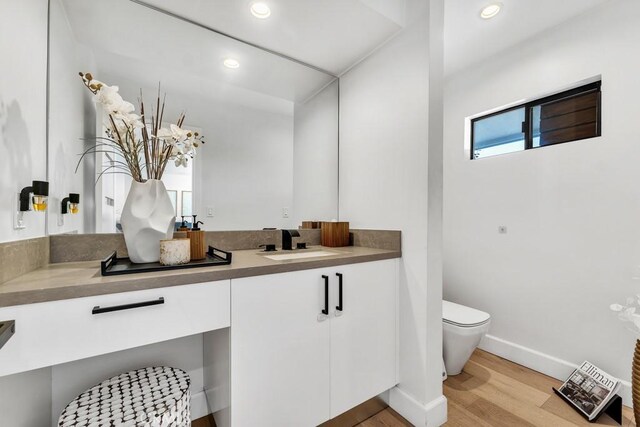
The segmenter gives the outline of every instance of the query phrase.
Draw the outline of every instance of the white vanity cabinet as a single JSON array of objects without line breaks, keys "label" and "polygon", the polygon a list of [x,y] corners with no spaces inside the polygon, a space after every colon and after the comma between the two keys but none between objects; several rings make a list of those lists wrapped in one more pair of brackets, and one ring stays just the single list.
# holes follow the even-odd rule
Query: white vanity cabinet
[{"label": "white vanity cabinet", "polygon": [[[396,385],[397,381],[397,280],[398,274],[397,259],[359,264],[354,264],[335,269],[338,274],[342,274],[343,284],[343,313],[337,311],[331,321],[331,418],[337,416],[368,399]],[[332,296],[339,296],[334,292]]]},{"label": "white vanity cabinet", "polygon": [[0,320],[15,320],[15,333],[0,351],[0,376],[12,374],[132,348],[223,328],[230,326],[230,280],[219,281],[79,298],[0,308]]},{"label": "white vanity cabinet", "polygon": [[[231,422],[234,427],[265,425],[274,426],[315,426],[394,386],[397,382],[397,290],[398,274],[397,259],[232,280],[231,375]],[[340,292],[340,273],[342,277],[342,311],[338,310]]]}]

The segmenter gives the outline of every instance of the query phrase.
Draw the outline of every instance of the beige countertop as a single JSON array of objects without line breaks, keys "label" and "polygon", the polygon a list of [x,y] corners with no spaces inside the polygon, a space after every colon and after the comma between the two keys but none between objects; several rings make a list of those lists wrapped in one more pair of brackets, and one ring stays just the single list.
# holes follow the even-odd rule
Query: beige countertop
[{"label": "beige countertop", "polygon": [[[254,250],[233,250],[233,260],[231,265],[120,275],[103,277],[100,273],[100,261],[75,262],[51,264],[0,285],[0,307],[28,304],[124,292],[247,277],[343,265],[402,257],[399,251],[360,247],[325,248],[318,245],[308,249],[335,252],[335,255],[321,257],[279,261],[271,260],[264,257],[265,253]],[[274,254],[284,253],[280,251]]]}]

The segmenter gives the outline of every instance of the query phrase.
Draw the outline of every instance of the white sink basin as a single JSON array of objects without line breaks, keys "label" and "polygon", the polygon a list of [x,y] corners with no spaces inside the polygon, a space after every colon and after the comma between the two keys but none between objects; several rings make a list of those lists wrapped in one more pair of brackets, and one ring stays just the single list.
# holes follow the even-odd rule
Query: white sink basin
[{"label": "white sink basin", "polygon": [[301,252],[280,254],[270,255],[264,255],[264,257],[273,260],[279,261],[300,259],[320,257],[330,256],[338,254],[331,252],[325,251],[319,250],[321,251],[315,251]]}]

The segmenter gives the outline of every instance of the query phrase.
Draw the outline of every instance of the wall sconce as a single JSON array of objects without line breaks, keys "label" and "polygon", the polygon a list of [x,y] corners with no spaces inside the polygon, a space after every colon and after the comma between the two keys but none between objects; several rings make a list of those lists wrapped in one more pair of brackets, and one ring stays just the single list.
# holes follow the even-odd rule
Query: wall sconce
[{"label": "wall sconce", "polygon": [[[23,212],[31,210],[40,211],[45,211],[47,207],[47,199],[49,192],[49,183],[45,181],[33,181],[32,186],[23,188],[20,193],[20,201],[19,208],[20,212]],[[31,193],[34,196],[30,197]]]},{"label": "wall sconce", "polygon": [[69,196],[64,198],[61,203],[61,212],[63,215],[68,213],[75,214],[79,212],[80,195],[76,193],[69,193]]},{"label": "wall sconce", "polygon": [[23,217],[24,212],[30,211],[32,210],[40,212],[46,211],[47,205],[47,200],[49,192],[49,183],[45,181],[32,181],[32,185],[28,187],[23,188],[19,194],[18,199],[18,207],[15,218],[14,228],[19,229],[25,228]]}]

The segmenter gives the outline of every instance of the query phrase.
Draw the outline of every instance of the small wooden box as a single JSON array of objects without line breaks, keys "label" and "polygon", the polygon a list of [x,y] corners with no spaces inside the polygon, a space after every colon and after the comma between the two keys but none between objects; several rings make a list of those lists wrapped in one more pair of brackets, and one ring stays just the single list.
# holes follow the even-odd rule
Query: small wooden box
[{"label": "small wooden box", "polygon": [[301,227],[299,228],[304,229],[319,229],[320,227],[320,222],[316,221],[303,221]]},{"label": "small wooden box", "polygon": [[333,247],[338,247],[349,246],[350,241],[349,228],[349,222],[321,222],[321,242],[322,246]]}]

